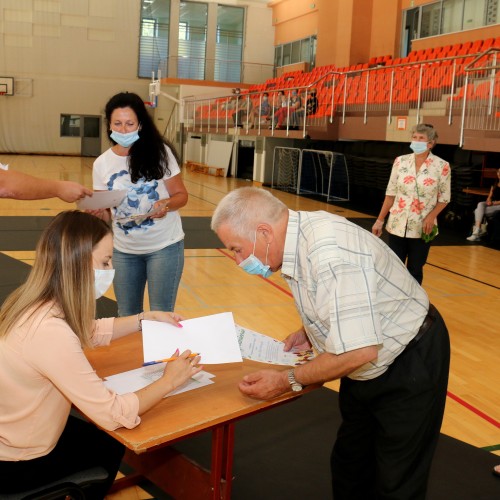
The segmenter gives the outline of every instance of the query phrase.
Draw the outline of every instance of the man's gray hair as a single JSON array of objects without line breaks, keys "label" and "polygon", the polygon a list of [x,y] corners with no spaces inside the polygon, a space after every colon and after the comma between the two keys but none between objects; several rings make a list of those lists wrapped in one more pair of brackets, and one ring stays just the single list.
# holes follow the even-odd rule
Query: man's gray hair
[{"label": "man's gray hair", "polygon": [[211,226],[212,230],[216,232],[223,225],[228,224],[237,236],[253,240],[256,228],[259,223],[263,223],[275,224],[286,213],[288,209],[286,205],[265,189],[253,187],[245,187],[236,189],[229,193],[221,200],[216,208],[212,217]]}]

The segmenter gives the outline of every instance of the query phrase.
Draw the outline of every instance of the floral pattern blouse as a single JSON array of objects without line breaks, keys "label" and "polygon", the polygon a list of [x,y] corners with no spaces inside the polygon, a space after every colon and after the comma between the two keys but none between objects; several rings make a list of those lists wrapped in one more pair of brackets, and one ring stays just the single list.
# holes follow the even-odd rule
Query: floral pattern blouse
[{"label": "floral pattern blouse", "polygon": [[410,154],[397,157],[393,165],[391,174],[386,191],[386,195],[395,197],[394,203],[389,212],[389,217],[385,228],[391,234],[402,237],[415,238],[421,238],[423,220],[434,208],[438,202],[449,203],[451,195],[451,169],[449,163],[430,153],[416,174],[415,154]]}]

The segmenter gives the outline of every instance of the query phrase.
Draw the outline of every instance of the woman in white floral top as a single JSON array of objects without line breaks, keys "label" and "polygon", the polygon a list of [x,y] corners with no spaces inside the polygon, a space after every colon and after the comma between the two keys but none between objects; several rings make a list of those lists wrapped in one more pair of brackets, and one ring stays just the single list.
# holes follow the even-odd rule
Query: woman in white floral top
[{"label": "woman in white floral top", "polygon": [[451,171],[449,163],[432,154],[431,150],[437,139],[437,134],[432,125],[419,124],[413,128],[410,147],[414,153],[397,157],[393,166],[384,201],[378,217],[372,228],[372,233],[381,237],[385,218],[389,214],[386,229],[389,234],[389,246],[403,261],[414,278],[421,284],[423,279],[423,270],[430,248],[430,241],[423,240],[423,235],[437,234],[437,217],[450,201],[451,191]]}]

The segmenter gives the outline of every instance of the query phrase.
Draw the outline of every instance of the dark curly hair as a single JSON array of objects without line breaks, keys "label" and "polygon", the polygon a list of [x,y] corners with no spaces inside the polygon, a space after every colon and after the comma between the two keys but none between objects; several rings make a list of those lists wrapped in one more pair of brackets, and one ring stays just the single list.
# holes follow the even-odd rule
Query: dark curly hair
[{"label": "dark curly hair", "polygon": [[168,156],[165,148],[165,144],[169,147],[178,163],[179,157],[173,145],[161,136],[146,108],[142,98],[134,93],[122,92],[113,96],[107,103],[105,109],[105,115],[107,126],[107,131],[110,141],[116,144],[111,137],[111,116],[114,110],[120,108],[131,108],[136,115],[140,126],[139,134],[139,138],[131,147],[129,151],[128,164],[132,182],[136,184],[139,179],[144,178],[148,181],[162,179],[165,173],[171,174],[168,163]]}]

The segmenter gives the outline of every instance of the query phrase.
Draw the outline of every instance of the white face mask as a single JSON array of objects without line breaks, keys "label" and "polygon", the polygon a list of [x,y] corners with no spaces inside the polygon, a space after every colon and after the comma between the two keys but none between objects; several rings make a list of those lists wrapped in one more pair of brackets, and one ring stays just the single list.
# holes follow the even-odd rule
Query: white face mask
[{"label": "white face mask", "polygon": [[113,281],[115,273],[115,270],[113,269],[108,270],[94,269],[95,281],[95,290],[96,300],[104,295],[111,285]]}]

